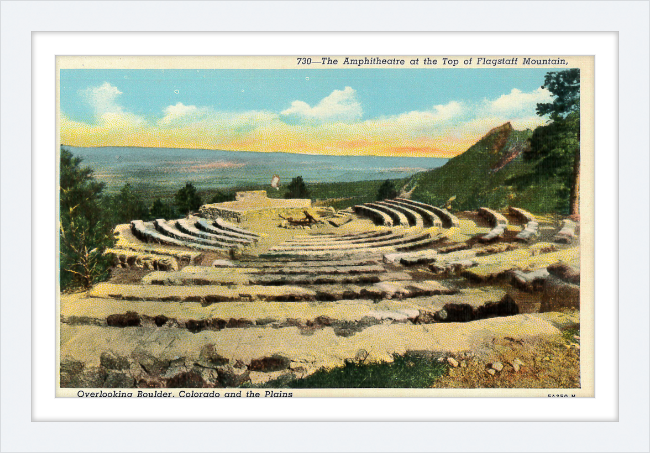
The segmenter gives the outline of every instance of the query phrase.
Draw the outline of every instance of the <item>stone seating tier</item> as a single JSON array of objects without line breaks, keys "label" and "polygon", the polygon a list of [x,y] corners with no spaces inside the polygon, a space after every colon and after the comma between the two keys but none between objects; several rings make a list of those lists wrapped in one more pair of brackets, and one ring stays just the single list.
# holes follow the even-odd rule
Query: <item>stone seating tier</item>
[{"label": "stone seating tier", "polygon": [[378,201],[376,203],[390,208],[402,213],[407,218],[410,225],[419,228],[424,228],[424,220],[421,214],[410,208],[397,204],[393,203],[389,203],[385,201]]},{"label": "stone seating tier", "polygon": [[393,199],[391,200],[385,200],[385,202],[396,207],[399,207],[410,210],[415,212],[421,216],[423,220],[424,226],[429,226],[441,228],[443,227],[443,223],[436,213],[431,209],[420,206],[413,204],[409,204],[399,200],[400,199]]},{"label": "stone seating tier", "polygon": [[149,227],[142,220],[136,220],[131,222],[132,231],[135,237],[146,242],[152,242],[170,246],[173,246],[189,248],[206,251],[222,251],[222,249],[196,243],[191,243],[180,240],[164,235]]},{"label": "stone seating tier", "polygon": [[433,212],[440,218],[445,228],[458,227],[460,224],[458,218],[449,212],[445,209],[433,206],[428,204],[415,201],[403,198],[396,198],[395,200],[415,206],[431,210]]},{"label": "stone seating tier", "polygon": [[478,211],[479,215],[487,219],[490,223],[492,227],[496,227],[500,225],[508,225],[508,221],[505,216],[489,208],[481,207]]},{"label": "stone seating tier", "polygon": [[230,248],[238,247],[237,245],[229,244],[222,242],[213,240],[209,240],[183,233],[171,225],[164,219],[156,219],[154,222],[154,226],[160,233],[178,240],[184,241],[187,243],[197,243],[219,249],[226,250]]},{"label": "stone seating tier", "polygon": [[389,215],[382,211],[371,207],[366,205],[358,205],[353,208],[355,213],[359,215],[365,216],[370,218],[377,224],[387,226],[393,226],[393,220]]},{"label": "stone seating tier", "polygon": [[405,214],[388,205],[377,202],[378,203],[367,203],[364,205],[373,208],[383,212],[389,215],[393,221],[393,225],[398,226],[409,226],[410,224]]},{"label": "stone seating tier", "polygon": [[273,251],[286,251],[290,250],[305,251],[318,251],[341,250],[351,250],[363,248],[372,248],[405,244],[412,242],[416,242],[425,239],[429,239],[432,233],[424,232],[413,235],[401,235],[401,237],[390,237],[385,240],[369,243],[365,242],[352,244],[340,244],[317,246],[286,246],[280,245],[272,248]]},{"label": "stone seating tier", "polygon": [[250,239],[239,238],[220,234],[215,234],[199,230],[186,219],[180,219],[175,222],[177,229],[185,234],[226,244],[242,244],[246,245],[254,242]]}]

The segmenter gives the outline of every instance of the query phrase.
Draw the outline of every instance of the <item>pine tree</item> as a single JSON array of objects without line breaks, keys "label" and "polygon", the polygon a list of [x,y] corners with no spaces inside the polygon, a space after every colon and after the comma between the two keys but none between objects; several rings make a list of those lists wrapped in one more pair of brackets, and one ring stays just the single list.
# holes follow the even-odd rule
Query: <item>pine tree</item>
[{"label": "pine tree", "polygon": [[105,185],[95,180],[91,168],[80,166],[81,160],[62,147],[60,155],[60,219],[59,223],[60,235],[60,284],[62,290],[79,287],[88,288],[94,283],[107,277],[112,258],[104,255],[104,251],[115,243],[111,225],[102,206],[102,193]]}]

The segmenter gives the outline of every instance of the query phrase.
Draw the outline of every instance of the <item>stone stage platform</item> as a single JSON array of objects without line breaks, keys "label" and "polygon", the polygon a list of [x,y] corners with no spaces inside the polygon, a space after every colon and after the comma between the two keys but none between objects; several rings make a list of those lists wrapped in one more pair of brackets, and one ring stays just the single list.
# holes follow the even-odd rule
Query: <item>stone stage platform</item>
[{"label": "stone stage platform", "polygon": [[284,216],[295,216],[302,217],[304,209],[312,208],[311,199],[280,199],[268,198],[265,190],[255,191],[237,192],[235,201],[226,202],[203,205],[199,210],[200,216],[210,219],[222,218],[226,220],[238,222],[245,220],[250,220],[280,214]]}]

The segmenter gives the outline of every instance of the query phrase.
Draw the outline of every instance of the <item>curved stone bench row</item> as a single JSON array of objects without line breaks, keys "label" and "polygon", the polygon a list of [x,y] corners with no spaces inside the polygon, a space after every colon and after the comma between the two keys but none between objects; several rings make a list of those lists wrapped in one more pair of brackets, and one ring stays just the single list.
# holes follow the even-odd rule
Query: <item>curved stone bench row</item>
[{"label": "curved stone bench row", "polygon": [[190,235],[209,240],[227,244],[249,244],[254,241],[251,239],[247,239],[206,232],[199,230],[186,219],[180,219],[176,221],[176,227],[182,232]]},{"label": "curved stone bench row", "polygon": [[[377,203],[390,207],[400,212],[405,215],[411,225],[417,228],[424,228],[424,218],[421,214],[411,207],[408,207],[401,204],[388,201],[378,201]],[[438,222],[441,224],[436,226],[442,226],[442,222]]]},{"label": "curved stone bench row", "polygon": [[366,205],[358,205],[353,208],[355,212],[359,215],[365,216],[370,218],[376,223],[382,225],[389,226],[393,226],[393,222],[391,217],[387,214],[381,210],[370,207]]},{"label": "curved stone bench row", "polygon": [[380,247],[358,248],[333,249],[325,250],[306,250],[296,249],[284,251],[270,251],[259,256],[264,259],[269,258],[277,260],[292,260],[299,263],[312,262],[314,263],[326,261],[331,262],[334,260],[357,260],[362,257],[369,260],[380,261],[384,253],[394,253],[404,251],[409,251],[432,247],[441,238],[437,236],[431,237],[427,237],[417,238],[412,241],[399,244],[389,245],[385,245]]},{"label": "curved stone bench row", "polygon": [[489,208],[483,207],[478,209],[478,214],[488,220],[493,228],[497,227],[500,225],[508,225],[508,220],[501,214]]},{"label": "curved stone bench row", "polygon": [[212,234],[237,238],[244,240],[257,241],[257,237],[250,236],[234,232],[234,231],[225,230],[218,228],[214,226],[209,223],[204,219],[198,219],[194,222],[194,226],[198,229]]},{"label": "curved stone bench row", "polygon": [[446,210],[442,208],[436,207],[428,204],[415,201],[403,198],[397,198],[394,200],[413,206],[419,207],[428,210],[436,215],[442,221],[443,227],[447,228],[456,227],[460,225],[458,218]]},{"label": "curved stone bench row", "polygon": [[562,221],[560,230],[556,234],[553,239],[555,242],[568,244],[572,242],[575,237],[576,232],[577,224],[571,220],[566,219]]},{"label": "curved stone bench row", "polygon": [[304,245],[312,244],[316,242],[324,242],[328,241],[333,242],[348,242],[364,240],[370,240],[396,234],[391,230],[383,230],[385,231],[370,232],[348,235],[315,235],[307,237],[308,238],[293,239],[286,241],[285,244],[306,244]]},{"label": "curved stone bench row", "polygon": [[178,286],[144,285],[125,285],[106,283],[100,283],[88,292],[88,297],[93,298],[127,300],[141,300],[165,302],[191,302],[212,303],[236,301],[246,302],[251,301],[281,301],[285,302],[302,301],[326,301],[347,299],[386,298],[396,297],[407,298],[445,294],[455,294],[458,290],[447,287],[437,281],[406,281],[385,281],[364,286],[354,285],[324,285],[314,288],[286,285],[281,286],[239,285],[230,286],[220,285]]},{"label": "curved stone bench row", "polygon": [[146,226],[144,222],[140,220],[131,221],[131,226],[133,234],[139,239],[146,242],[153,242],[166,245],[191,248],[208,251],[222,251],[222,249],[195,243],[190,243],[167,236],[162,234],[157,231]]},{"label": "curved stone bench row", "polygon": [[116,248],[110,248],[105,250],[104,255],[113,256],[113,264],[118,267],[127,268],[138,268],[165,271],[174,271],[179,269],[178,262],[175,258],[170,256],[139,252]]},{"label": "curved stone bench row", "polygon": [[405,214],[397,210],[389,205],[384,204],[380,202],[374,202],[372,203],[365,203],[365,207],[366,206],[376,209],[383,212],[387,214],[391,217],[394,226],[409,226],[409,222]]},{"label": "curved stone bench row", "polygon": [[423,232],[415,235],[402,235],[402,237],[397,237],[391,238],[381,241],[370,243],[365,242],[352,244],[337,244],[318,246],[320,245],[295,247],[279,245],[270,249],[272,251],[290,251],[294,250],[299,251],[319,251],[342,250],[347,250],[373,248],[405,244],[430,238],[431,234],[427,232]]},{"label": "curved stone bench row", "polygon": [[184,233],[173,227],[164,219],[156,219],[154,222],[154,226],[160,233],[173,238],[179,240],[191,243],[197,243],[213,247],[217,249],[227,250],[228,249],[238,247],[236,244],[228,244],[223,242],[205,239]]},{"label": "curved stone bench row", "polygon": [[279,245],[284,247],[299,248],[333,246],[331,247],[340,246],[353,246],[357,244],[365,244],[370,245],[374,243],[385,242],[385,241],[397,239],[405,237],[408,233],[402,233],[396,232],[390,234],[381,236],[337,241],[333,240],[314,241],[297,243],[291,242],[288,241]]},{"label": "curved stone bench row", "polygon": [[520,208],[509,206],[509,214],[515,217],[525,224],[536,220],[536,218],[529,212]]},{"label": "curved stone bench row", "polygon": [[491,209],[485,207],[481,207],[478,211],[479,215],[485,218],[489,221],[493,228],[489,233],[481,237],[480,240],[483,242],[489,242],[495,240],[504,236],[508,224],[508,220],[501,214]]},{"label": "curved stone bench row", "polygon": [[539,234],[539,223],[533,220],[528,222],[523,230],[519,233],[517,235],[515,239],[521,241],[525,242],[529,242],[535,239]]},{"label": "curved stone bench row", "polygon": [[223,230],[248,236],[255,238],[259,238],[260,236],[259,234],[240,228],[220,218],[214,220],[213,224],[219,228]]},{"label": "curved stone bench row", "polygon": [[142,284],[170,286],[204,286],[208,285],[217,286],[245,285],[268,286],[299,285],[350,284],[368,284],[386,281],[400,281],[411,280],[410,274],[403,272],[389,272],[379,273],[375,272],[350,274],[239,274],[212,268],[205,267],[194,272],[175,271],[171,272],[153,272],[145,276],[142,280]]},{"label": "curved stone bench row", "polygon": [[195,263],[201,256],[201,252],[195,251],[182,250],[172,249],[167,247],[154,245],[142,241],[136,237],[131,235],[127,235],[127,231],[131,232],[132,228],[131,224],[124,224],[116,226],[115,231],[117,235],[117,241],[114,247],[116,249],[136,252],[142,254],[147,254],[169,256],[177,260],[179,264],[186,265]]}]

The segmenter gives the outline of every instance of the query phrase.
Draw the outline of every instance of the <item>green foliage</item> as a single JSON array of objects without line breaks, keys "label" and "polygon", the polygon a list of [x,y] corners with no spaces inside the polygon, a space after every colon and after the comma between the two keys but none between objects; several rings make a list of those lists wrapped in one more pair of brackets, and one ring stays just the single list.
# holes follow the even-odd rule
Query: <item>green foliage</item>
[{"label": "green foliage", "polygon": [[414,175],[407,184],[416,187],[412,194],[412,199],[438,206],[445,206],[448,200],[455,196],[452,206],[455,211],[468,210],[475,210],[483,206],[499,209],[512,204],[537,213],[553,212],[556,208],[558,195],[559,181],[555,176],[538,177],[535,185],[517,184],[518,178],[534,173],[534,162],[527,161],[522,157],[528,145],[528,140],[532,135],[532,130],[518,131],[503,127],[502,131],[497,131],[484,137],[465,152],[448,161],[444,166]]},{"label": "green foliage", "polygon": [[184,188],[180,189],[175,196],[175,205],[181,215],[185,215],[193,211],[198,210],[202,203],[201,197],[197,192],[194,186],[191,182],[187,182]]},{"label": "green foliage", "polygon": [[305,199],[309,198],[309,193],[301,175],[293,179],[287,186],[287,191],[284,198],[289,199]]},{"label": "green foliage", "polygon": [[572,113],[580,111],[580,69],[570,69],[565,71],[551,72],[546,74],[542,88],[548,89],[555,97],[552,103],[541,103],[537,104],[537,114],[540,116],[550,115],[551,120],[555,120],[563,118]]},{"label": "green foliage", "polygon": [[105,209],[109,214],[112,225],[128,223],[133,220],[149,220],[149,210],[139,195],[129,183],[125,184],[117,195],[110,196],[105,198]]},{"label": "green foliage", "polygon": [[379,188],[376,198],[378,202],[387,199],[391,199],[397,197],[398,193],[397,189],[395,187],[394,183],[390,180],[386,180]]},{"label": "green foliage", "polygon": [[104,251],[115,243],[111,224],[107,214],[102,206],[102,192],[105,185],[96,181],[90,168],[80,166],[81,159],[72,155],[69,151],[61,147],[60,158],[60,221],[59,228],[60,250],[60,285],[62,290],[77,288],[87,288],[94,283],[107,277],[111,262],[110,257],[104,255]]},{"label": "green foliage", "polygon": [[[321,370],[306,378],[293,380],[286,383],[281,387],[298,388],[429,388],[433,382],[446,372],[447,366],[432,357],[425,357],[415,354],[407,354],[403,356],[395,355],[393,363],[376,363],[368,364],[347,362],[344,367],[330,370]],[[269,383],[270,388],[276,383]]]},{"label": "green foliage", "polygon": [[212,197],[210,200],[210,203],[219,203],[231,201],[235,201],[235,194],[232,192],[225,192],[217,191]]},{"label": "green foliage", "polygon": [[149,215],[149,219],[158,219],[162,218],[167,219],[171,219],[177,217],[175,210],[173,205],[165,202],[158,198],[153,203],[150,210]]}]

